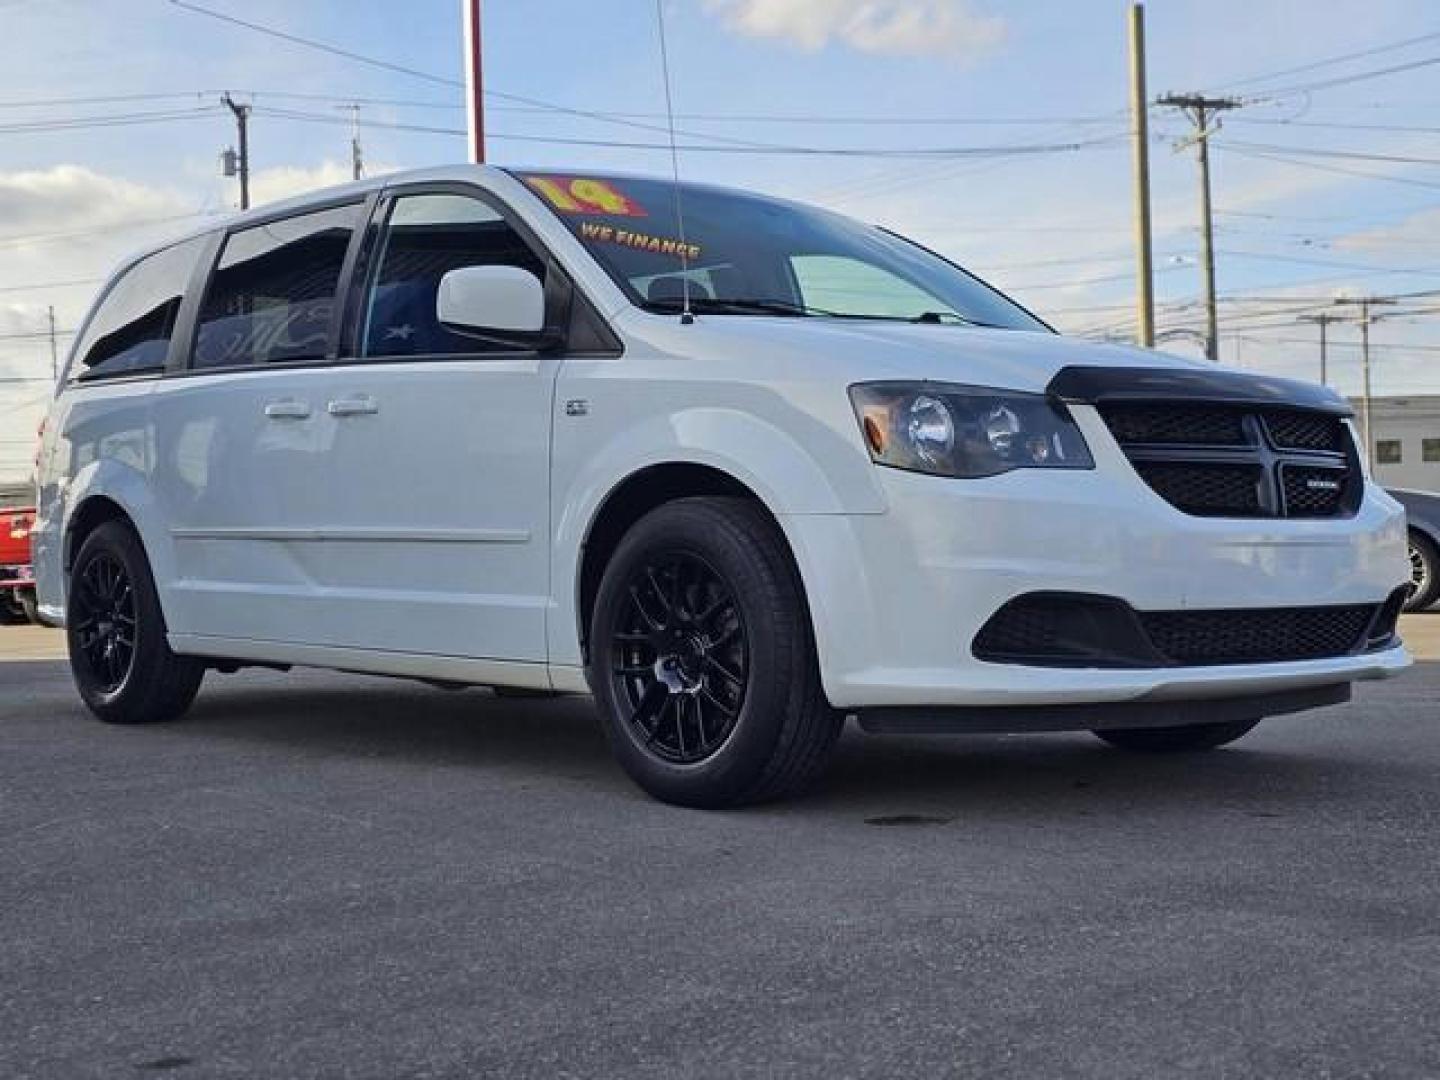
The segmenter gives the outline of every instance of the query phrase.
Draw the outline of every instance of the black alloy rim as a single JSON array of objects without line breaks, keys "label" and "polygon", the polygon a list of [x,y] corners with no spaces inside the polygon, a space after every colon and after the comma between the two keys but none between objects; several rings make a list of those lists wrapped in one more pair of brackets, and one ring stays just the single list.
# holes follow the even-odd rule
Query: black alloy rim
[{"label": "black alloy rim", "polygon": [[646,750],[669,762],[688,765],[700,762],[715,754],[733,732],[743,705],[749,679],[749,653],[745,625],[733,594],[719,574],[700,557],[686,553],[668,553],[644,564],[631,576],[612,652],[612,680],[628,729]]},{"label": "black alloy rim", "polygon": [[1418,545],[1412,542],[1409,546],[1409,555],[1412,573],[1410,593],[1412,596],[1423,592],[1428,585],[1430,573],[1430,569],[1423,553]]},{"label": "black alloy rim", "polygon": [[73,627],[79,650],[102,693],[112,693],[122,685],[129,673],[135,654],[136,626],[134,590],[123,564],[111,554],[101,552],[87,562],[75,581],[74,618]]}]

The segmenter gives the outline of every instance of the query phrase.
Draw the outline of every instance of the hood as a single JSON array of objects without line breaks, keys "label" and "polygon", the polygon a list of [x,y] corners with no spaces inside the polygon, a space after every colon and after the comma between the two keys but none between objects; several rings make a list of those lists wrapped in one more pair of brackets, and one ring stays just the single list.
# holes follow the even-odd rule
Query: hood
[{"label": "hood", "polygon": [[678,319],[635,311],[620,327],[627,336],[640,338],[663,351],[712,359],[732,355],[749,360],[761,355],[786,366],[788,376],[806,374],[849,381],[886,380],[933,380],[1041,393],[1062,369],[1075,367],[1173,369],[1179,371],[1214,370],[1216,365],[1161,352],[1036,332],[876,321],[754,316],[697,316],[693,325],[681,325]]}]

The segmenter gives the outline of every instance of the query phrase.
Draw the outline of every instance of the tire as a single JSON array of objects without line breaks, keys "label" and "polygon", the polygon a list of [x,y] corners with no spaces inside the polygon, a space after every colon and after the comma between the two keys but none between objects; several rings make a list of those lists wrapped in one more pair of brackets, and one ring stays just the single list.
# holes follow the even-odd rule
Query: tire
[{"label": "tire", "polygon": [[35,593],[29,589],[18,595],[19,606],[27,622],[34,625],[42,625],[38,607],[38,603]]},{"label": "tire", "polygon": [[1260,721],[1255,719],[1215,723],[1186,725],[1170,727],[1097,730],[1092,733],[1110,745],[1127,751],[1151,753],[1179,753],[1211,750],[1236,741],[1251,731]]},{"label": "tire", "polygon": [[622,767],[640,787],[661,801],[684,806],[722,810],[798,793],[823,770],[843,725],[843,715],[830,707],[821,687],[810,619],[802,588],[783,536],[756,503],[736,498],[686,498],[662,505],[635,524],[622,540],[604,571],[591,621],[589,678],[610,744]]},{"label": "tire", "polygon": [[101,524],[84,540],[70,575],[67,602],[66,634],[72,672],[80,695],[89,709],[102,721],[123,724],[160,722],[179,718],[193,702],[206,670],[203,660],[175,655],[168,647],[165,625],[149,564],[137,535],[123,523],[112,521]]},{"label": "tire", "polygon": [[1403,607],[1406,612],[1417,612],[1429,608],[1440,596],[1440,550],[1430,536],[1412,528],[1407,535],[1412,572],[1411,590]]},{"label": "tire", "polygon": [[22,625],[25,621],[25,613],[17,598],[12,595],[0,594],[0,626],[7,625]]}]

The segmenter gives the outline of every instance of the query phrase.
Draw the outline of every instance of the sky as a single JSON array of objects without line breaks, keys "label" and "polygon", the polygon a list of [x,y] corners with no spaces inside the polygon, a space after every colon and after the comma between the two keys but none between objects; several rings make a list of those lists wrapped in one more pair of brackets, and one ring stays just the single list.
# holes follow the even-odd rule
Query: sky
[{"label": "sky", "polygon": [[[807,200],[904,232],[984,277],[1069,334],[1124,340],[1133,336],[1134,268],[1126,22],[1123,0],[664,0],[682,175]],[[251,104],[252,200],[258,203],[349,179],[351,122],[356,116],[368,174],[464,160],[461,0],[0,0],[0,480],[25,476],[50,377],[49,309],[53,306],[61,358],[101,279],[127,252],[234,210],[239,192],[217,163],[235,132],[220,93]],[[1151,0],[1147,8],[1150,94],[1197,91],[1239,98],[1211,139],[1222,360],[1253,371],[1317,379],[1318,328],[1305,320],[1339,297],[1402,296],[1371,329],[1376,394],[1440,394],[1440,6],[1424,0]],[[656,8],[653,0],[484,0],[483,28],[489,160],[496,163],[668,173]],[[1197,167],[1187,118],[1157,105],[1150,110],[1158,326],[1167,349],[1194,354],[1202,325]],[[1354,306],[1331,329],[1331,383],[1351,394],[1361,385]],[[217,18],[223,15],[380,62],[366,63]]]}]

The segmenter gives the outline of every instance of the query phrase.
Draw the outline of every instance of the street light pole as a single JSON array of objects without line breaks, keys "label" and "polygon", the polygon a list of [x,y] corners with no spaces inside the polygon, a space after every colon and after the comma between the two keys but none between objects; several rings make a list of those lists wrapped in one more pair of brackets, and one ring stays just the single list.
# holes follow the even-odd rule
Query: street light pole
[{"label": "street light pole", "polygon": [[1370,357],[1369,327],[1374,318],[1371,314],[1371,308],[1376,306],[1395,305],[1396,299],[1374,296],[1357,298],[1337,298],[1335,304],[1359,306],[1362,353],[1362,429],[1365,442],[1367,464],[1373,472],[1375,447],[1372,424],[1372,371]]}]

